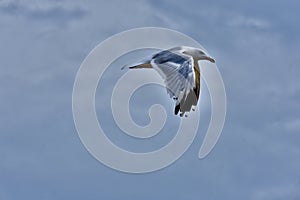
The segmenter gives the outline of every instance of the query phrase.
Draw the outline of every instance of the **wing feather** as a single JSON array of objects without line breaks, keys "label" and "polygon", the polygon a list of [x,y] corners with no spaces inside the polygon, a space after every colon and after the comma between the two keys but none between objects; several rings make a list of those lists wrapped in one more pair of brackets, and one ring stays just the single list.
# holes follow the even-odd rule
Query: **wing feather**
[{"label": "wing feather", "polygon": [[192,105],[196,105],[199,93],[199,87],[197,86],[198,82],[197,79],[200,77],[198,72],[195,72],[194,63],[194,59],[191,57],[178,55],[178,54],[167,51],[163,51],[153,56],[151,63],[152,67],[162,76],[166,85],[167,92],[171,98],[178,100],[176,101],[175,114],[181,111],[181,115],[185,112],[187,112],[191,110]]}]

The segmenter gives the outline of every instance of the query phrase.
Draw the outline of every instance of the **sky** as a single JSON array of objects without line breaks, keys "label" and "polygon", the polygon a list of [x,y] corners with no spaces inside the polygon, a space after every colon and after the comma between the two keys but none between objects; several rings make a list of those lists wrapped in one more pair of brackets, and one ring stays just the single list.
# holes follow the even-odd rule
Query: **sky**
[{"label": "sky", "polygon": [[[155,199],[203,199],[296,200],[300,199],[300,88],[299,75],[300,29],[298,23],[300,2],[295,0],[275,1],[240,1],[234,0],[188,1],[122,1],[30,0],[25,1],[11,0],[0,0],[0,129],[0,199],[6,200],[29,199],[73,199]],[[200,133],[189,149],[180,159],[170,166],[162,170],[146,174],[129,174],[116,171],[105,166],[91,156],[81,142],[75,128],[72,115],[72,91],[76,73],[84,59],[95,46],[112,35],[129,29],[146,26],[163,27],[179,31],[192,37],[205,47],[216,60],[226,88],[227,96],[227,117],[221,138],[209,156],[202,160],[196,158],[204,136]],[[167,112],[173,113],[173,103],[167,99],[164,88],[152,88],[160,98],[150,98],[142,108],[133,113],[133,117],[140,124],[148,123],[141,116],[146,115],[147,107],[157,101],[166,106]],[[124,141],[118,130],[109,137],[117,143],[133,150],[152,150],[165,143],[171,136],[162,137],[163,142],[156,138],[151,145],[143,140],[143,146],[136,141]],[[109,114],[102,117],[107,129],[116,130]],[[148,91],[145,87],[136,93],[136,105],[143,101],[143,92]],[[101,118],[101,109],[107,109],[106,104],[97,103],[98,118]],[[167,122],[166,127],[176,127],[176,120],[173,116],[174,120]],[[210,115],[207,106],[203,106],[204,116]],[[104,97],[97,93],[97,102],[101,102]],[[113,68],[106,75],[107,85]]]}]

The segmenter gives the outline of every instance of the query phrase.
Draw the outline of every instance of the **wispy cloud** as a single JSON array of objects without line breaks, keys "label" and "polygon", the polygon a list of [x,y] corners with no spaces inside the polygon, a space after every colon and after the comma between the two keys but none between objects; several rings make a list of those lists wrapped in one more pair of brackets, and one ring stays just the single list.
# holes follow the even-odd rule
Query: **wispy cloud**
[{"label": "wispy cloud", "polygon": [[240,15],[241,16],[236,16],[232,19],[231,19],[226,23],[230,26],[235,27],[255,28],[264,29],[264,28],[268,28],[270,25],[267,21],[262,19],[250,17],[248,17]]},{"label": "wispy cloud", "polygon": [[300,197],[300,185],[294,184],[295,185],[285,184],[287,185],[275,186],[261,189],[256,191],[251,199],[252,200],[277,200],[283,199],[294,200],[298,200]]},{"label": "wispy cloud", "polygon": [[[299,17],[298,7],[296,1],[275,2],[267,1],[263,2],[217,1],[208,3],[191,1],[137,1],[130,3],[123,1],[96,1],[82,2],[70,0],[0,0],[0,22],[1,26],[0,48],[1,76],[0,81],[1,111],[0,158],[0,199],[33,199],[37,196],[41,199],[83,199],[87,193],[95,198],[130,197],[132,193],[149,199],[171,197],[178,199],[186,198],[185,194],[190,195],[191,199],[241,199],[246,196],[254,200],[283,198],[292,199],[297,195],[299,176],[299,131],[300,127],[299,82],[299,29],[296,22]],[[209,158],[199,161],[195,156],[201,143],[201,134],[184,157],[173,166],[157,173],[138,176],[119,174],[104,167],[89,156],[80,142],[73,124],[71,109],[72,84],[77,71],[83,59],[94,46],[108,37],[123,30],[143,26],[159,26],[176,29],[192,37],[204,45],[215,58],[223,76],[227,91],[228,103],[228,114],[223,136]],[[116,187],[121,189],[118,193],[113,193]],[[141,102],[144,96],[137,94]],[[145,105],[153,103],[145,100]],[[147,112],[141,112],[143,116],[147,116]],[[273,9],[268,9],[271,2]],[[107,108],[111,107],[107,101]]]},{"label": "wispy cloud", "polygon": [[27,1],[9,0],[0,1],[0,12],[1,12],[7,15],[14,16],[21,16],[27,18],[31,20],[59,20],[64,22],[77,19],[82,17],[86,15],[87,11],[83,8],[77,5],[73,5],[67,4],[62,1]]}]

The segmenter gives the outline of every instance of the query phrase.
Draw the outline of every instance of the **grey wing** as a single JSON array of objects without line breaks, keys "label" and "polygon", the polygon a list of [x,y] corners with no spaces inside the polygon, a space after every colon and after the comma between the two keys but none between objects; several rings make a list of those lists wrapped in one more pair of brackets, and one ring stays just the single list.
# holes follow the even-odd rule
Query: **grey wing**
[{"label": "grey wing", "polygon": [[[190,110],[194,102],[190,103],[186,101],[189,96],[194,96],[195,80],[195,74],[193,64],[193,58],[191,57],[189,58],[184,58],[184,60],[176,60],[182,62],[173,62],[170,60],[166,62],[158,62],[152,61],[151,63],[154,69],[158,71],[163,78],[165,82],[167,91],[171,98],[176,99],[176,103],[175,114],[177,114],[179,110],[183,113]],[[184,107],[185,104],[185,109]]]}]

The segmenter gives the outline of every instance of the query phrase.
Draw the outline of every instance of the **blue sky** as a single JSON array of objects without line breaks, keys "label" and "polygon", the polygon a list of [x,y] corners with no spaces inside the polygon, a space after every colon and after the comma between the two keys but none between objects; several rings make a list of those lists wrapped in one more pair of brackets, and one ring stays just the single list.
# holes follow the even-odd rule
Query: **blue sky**
[{"label": "blue sky", "polygon": [[[300,2],[295,0],[277,1],[133,1],[86,1],[56,0],[34,1],[0,0],[0,91],[1,95],[0,106],[0,199],[8,200],[23,199],[133,199],[206,199],[295,200],[300,198],[300,88],[299,75],[300,29],[297,22],[300,17],[299,10]],[[108,37],[121,31],[143,26],[156,26],[169,28],[183,32],[200,42],[216,59],[226,87],[228,104],[227,120],[220,140],[209,156],[202,160],[198,160],[197,156],[203,135],[199,134],[191,147],[182,158],[166,169],[152,173],[137,175],[121,173],[106,167],[92,157],[82,145],[74,127],[71,105],[72,88],[76,73],[82,61],[95,46]],[[163,90],[158,90],[157,94],[165,98]],[[172,105],[165,105],[173,111]],[[135,95],[141,98],[141,92]]]}]

